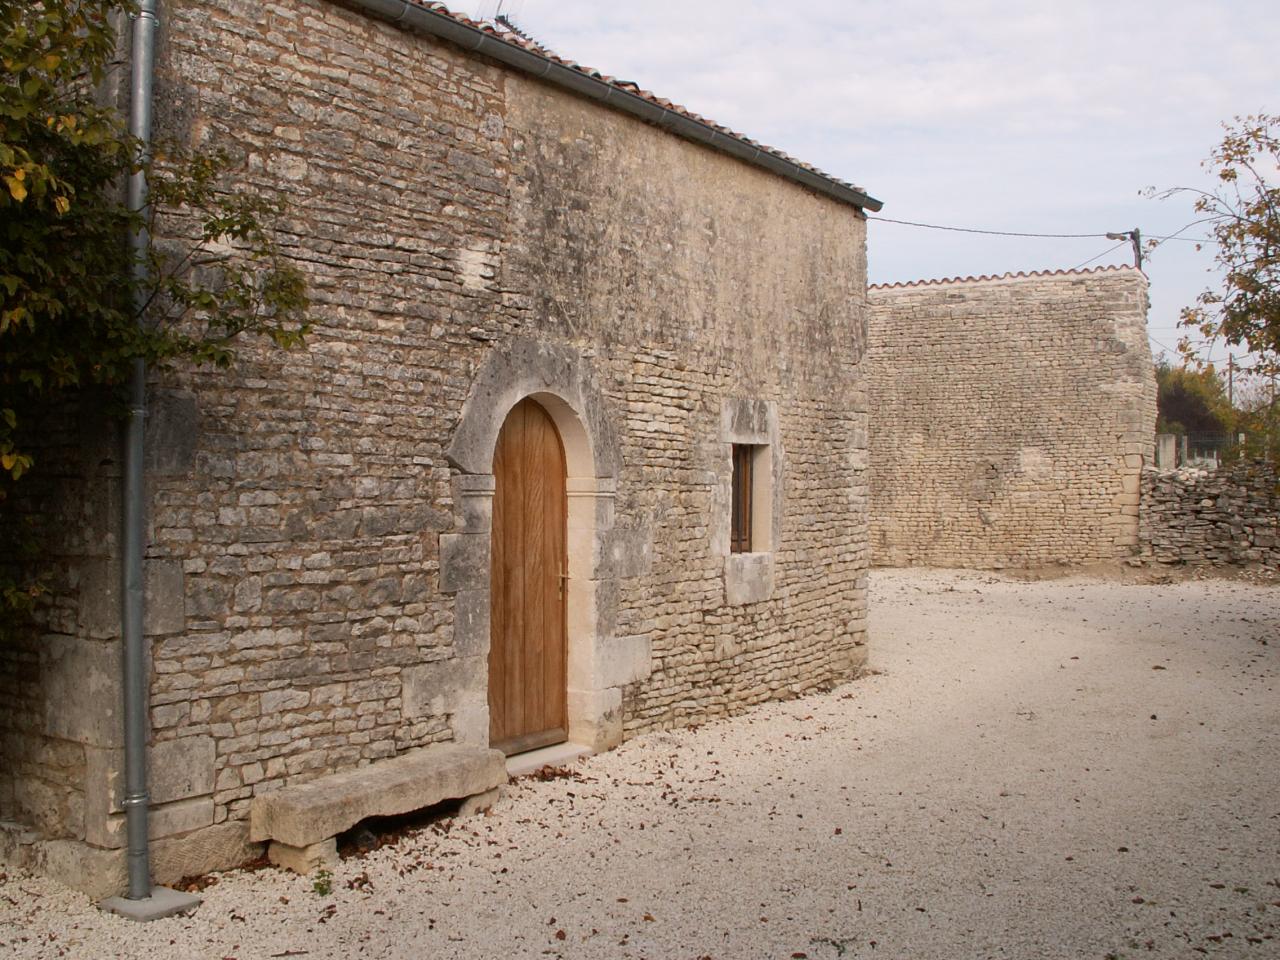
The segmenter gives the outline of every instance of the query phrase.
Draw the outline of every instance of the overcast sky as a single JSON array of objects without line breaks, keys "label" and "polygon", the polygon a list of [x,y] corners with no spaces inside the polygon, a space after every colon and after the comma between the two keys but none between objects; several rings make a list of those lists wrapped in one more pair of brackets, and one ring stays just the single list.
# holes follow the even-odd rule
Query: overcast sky
[{"label": "overcast sky", "polygon": [[[1199,163],[1221,138],[1220,121],[1260,111],[1280,113],[1280,4],[1272,0],[1070,0],[818,0],[792,4],[755,0],[647,0],[628,4],[562,0],[504,0],[502,6],[527,32],[560,54],[641,86],[862,187],[885,203],[881,216],[924,223],[1021,232],[1098,234],[1138,227],[1147,235],[1172,234],[1194,219],[1190,198],[1155,200],[1139,196],[1145,187],[1210,186]],[[1114,242],[1103,239],[1055,240],[984,237],[872,222],[869,233],[869,278],[872,283],[1133,262],[1128,244],[1100,257]],[[1178,312],[1212,279],[1210,250],[1174,240],[1160,246],[1147,265],[1152,286],[1151,335],[1157,344],[1176,346]],[[499,0],[469,0],[451,5],[465,14],[492,16]]]}]

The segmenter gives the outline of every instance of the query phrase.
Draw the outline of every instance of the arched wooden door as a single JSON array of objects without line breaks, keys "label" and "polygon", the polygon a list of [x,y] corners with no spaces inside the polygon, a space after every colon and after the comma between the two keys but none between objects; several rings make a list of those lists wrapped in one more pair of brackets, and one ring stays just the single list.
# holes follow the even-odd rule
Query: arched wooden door
[{"label": "arched wooden door", "polygon": [[495,482],[491,550],[491,641],[489,668],[490,745],[510,755],[567,740],[567,651],[565,591],[567,537],[566,464],[561,438],[548,412],[536,402],[527,398],[513,408],[500,431],[493,463]]}]

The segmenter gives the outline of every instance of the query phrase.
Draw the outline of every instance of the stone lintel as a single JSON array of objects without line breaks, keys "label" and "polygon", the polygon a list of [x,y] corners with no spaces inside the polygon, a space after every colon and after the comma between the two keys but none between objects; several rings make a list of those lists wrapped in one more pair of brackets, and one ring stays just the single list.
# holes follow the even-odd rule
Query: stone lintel
[{"label": "stone lintel", "polygon": [[752,398],[732,398],[723,401],[721,415],[721,437],[724,442],[740,444],[769,444],[772,440],[776,418],[776,406],[768,401]]}]

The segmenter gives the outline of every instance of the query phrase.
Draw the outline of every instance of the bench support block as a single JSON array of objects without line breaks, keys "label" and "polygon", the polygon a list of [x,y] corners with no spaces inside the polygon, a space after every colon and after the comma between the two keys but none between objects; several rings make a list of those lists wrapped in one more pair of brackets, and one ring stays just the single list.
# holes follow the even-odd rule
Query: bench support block
[{"label": "bench support block", "polygon": [[302,847],[296,847],[277,841],[271,841],[268,850],[268,859],[274,865],[305,876],[318,868],[332,866],[338,862],[336,838],[330,839]]}]

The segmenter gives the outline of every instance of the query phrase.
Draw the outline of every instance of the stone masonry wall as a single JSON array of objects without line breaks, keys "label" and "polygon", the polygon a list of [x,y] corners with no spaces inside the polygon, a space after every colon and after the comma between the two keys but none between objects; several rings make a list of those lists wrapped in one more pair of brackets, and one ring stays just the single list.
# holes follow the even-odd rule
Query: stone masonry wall
[{"label": "stone masonry wall", "polygon": [[1156,385],[1146,334],[1147,282],[1140,272],[1123,267],[1096,270],[915,283],[869,289],[871,344],[868,361],[871,414],[871,551],[876,565],[924,565],[990,568],[1101,561],[1131,554],[1138,544],[1139,471],[1152,460]]},{"label": "stone masonry wall", "polygon": [[[620,584],[615,633],[645,638],[652,648],[652,676],[627,688],[624,706],[627,731],[675,725],[816,687],[848,673],[848,657],[864,633],[866,553],[865,387],[858,363],[865,343],[859,277],[865,277],[864,223],[848,210],[768,175],[520,77],[508,78],[509,122],[513,132],[514,216],[502,285],[527,292],[515,300],[517,322],[545,337],[567,338],[595,356],[603,388],[617,421],[623,469],[618,479],[617,521],[641,546]],[[728,519],[729,449],[719,432],[722,402],[740,396],[776,404],[784,465],[774,594],[768,602],[728,607],[724,602],[724,557],[713,541]]]},{"label": "stone masonry wall", "polygon": [[[0,745],[0,822],[17,816],[46,835],[57,837],[83,833],[85,820],[84,783],[87,757],[100,747],[119,744],[119,707],[112,699],[102,703],[95,693],[101,688],[118,691],[118,644],[96,643],[92,623],[79,621],[75,597],[98,589],[93,578],[116,547],[118,524],[109,512],[120,473],[109,444],[97,443],[92,419],[81,415],[77,404],[47,410],[24,446],[35,451],[40,479],[17,488],[15,501],[6,505],[5,516],[40,520],[35,535],[54,558],[76,557],[76,564],[56,563],[45,575],[49,604],[41,613],[43,630],[27,634],[6,630],[0,639]],[[91,699],[102,712],[96,723],[93,713],[64,711],[65,704]]]},{"label": "stone masonry wall", "polygon": [[[176,858],[172,870],[207,868],[244,849],[244,819],[255,794],[434,743],[488,737],[482,685],[487,632],[487,526],[464,502],[488,465],[462,467],[456,446],[467,416],[498,416],[486,387],[495,377],[542,390],[572,374],[592,408],[580,411],[601,462],[599,540],[587,550],[594,579],[580,583],[596,636],[571,627],[570,646],[589,644],[603,686],[592,709],[621,734],[680,724],[851,678],[866,656],[867,396],[860,365],[864,342],[865,222],[852,208],[431,39],[402,31],[325,0],[181,0],[162,7],[160,133],[226,149],[245,165],[245,182],[292,204],[280,238],[308,281],[315,327],[305,348],[290,352],[246,343],[232,371],[175,371],[156,379],[148,480],[155,831],[160,859],[170,843],[205,851],[202,864]],[[69,811],[39,820],[44,835],[72,838],[117,872],[124,838],[119,789],[117,559],[118,484],[93,484],[87,457],[70,497],[96,491],[66,522],[89,546],[69,547],[56,609],[46,613],[52,653],[0,661],[37,691],[21,725],[4,726],[6,756],[25,759],[0,775],[0,815],[33,824],[38,803]],[[774,543],[738,581],[727,547],[730,442],[770,444]],[[86,663],[98,672],[94,695],[56,704],[53,698]],[[33,797],[14,785],[44,763],[58,798]]]},{"label": "stone masonry wall", "polygon": [[1150,469],[1143,472],[1142,485],[1141,554],[1145,561],[1171,565],[1259,565],[1280,570],[1280,476],[1274,463],[1261,460],[1243,461],[1211,471],[1188,469],[1162,472]]}]

